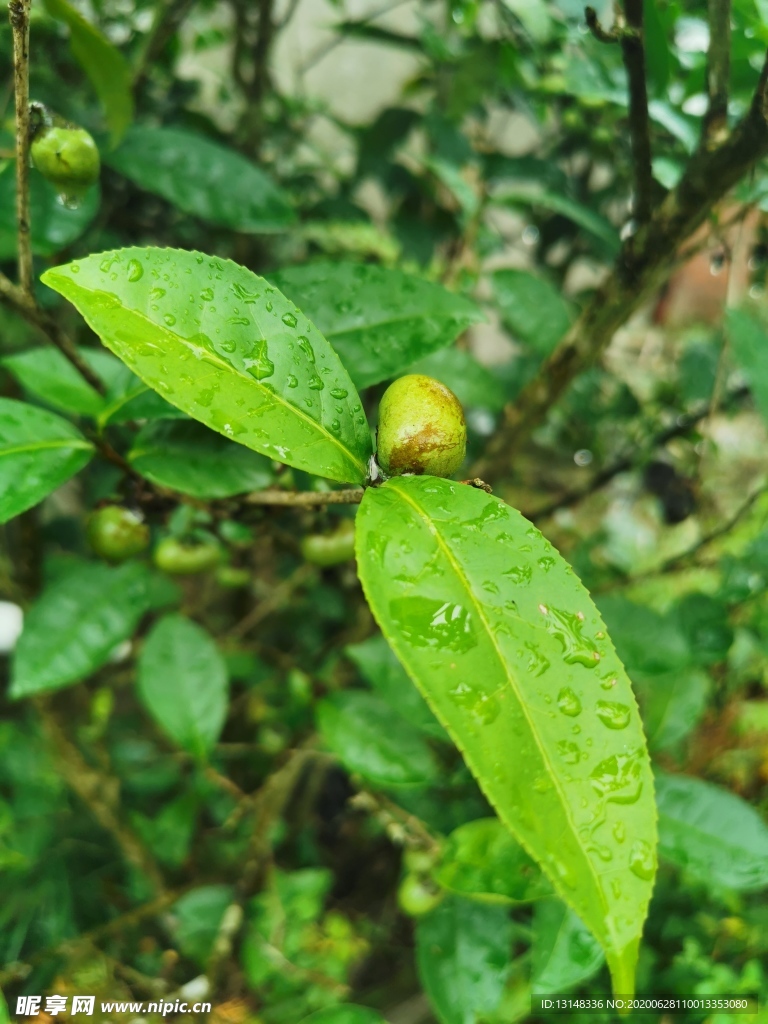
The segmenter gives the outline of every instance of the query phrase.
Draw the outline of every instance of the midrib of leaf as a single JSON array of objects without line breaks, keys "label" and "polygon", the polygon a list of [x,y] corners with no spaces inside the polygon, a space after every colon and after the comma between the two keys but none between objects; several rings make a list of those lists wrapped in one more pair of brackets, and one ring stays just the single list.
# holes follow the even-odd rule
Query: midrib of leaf
[{"label": "midrib of leaf", "polygon": [[92,450],[93,445],[84,439],[74,438],[69,439],[59,439],[47,441],[43,441],[31,442],[26,444],[0,448],[0,458],[5,456],[37,451],[64,448],[68,448],[84,450]]},{"label": "midrib of leaf", "polygon": [[[288,409],[333,443],[349,462],[358,468],[363,478],[367,477],[367,465],[363,462],[322,424],[304,413],[300,408],[285,400],[283,396],[266,388],[258,381],[244,374],[230,363],[225,361],[217,354],[206,352],[206,359],[226,372],[233,373],[261,391],[271,399]],[[140,311],[127,306],[121,301],[122,309],[146,324],[162,338],[170,339],[172,343],[183,345],[190,339],[185,339],[161,326]],[[111,304],[114,300],[113,296],[96,288],[88,289],[74,282],[69,277],[64,277],[63,282],[70,292],[107,297]],[[47,275],[49,280],[57,278],[62,281],[61,276],[49,271]],[[235,417],[234,422],[241,422],[243,417]],[[95,332],[99,334],[98,328],[91,324]],[[87,321],[88,316],[83,314]]]},{"label": "midrib of leaf", "polygon": [[97,415],[97,421],[100,426],[104,426],[118,410],[126,405],[135,398],[144,393],[150,391],[156,392],[147,385],[142,382],[141,387],[133,390],[114,400],[110,405],[106,405],[101,408]]},{"label": "midrib of leaf", "polygon": [[[550,769],[550,775],[565,812],[565,817],[578,843],[578,832],[571,817],[569,803],[566,798],[554,767],[539,739],[526,705],[522,699],[513,676],[510,672],[482,607],[473,593],[470,582],[431,518],[413,499],[395,484],[392,489],[402,496],[423,520],[441,548],[463,586],[484,627],[503,672],[511,688],[516,695],[522,712],[528,724],[530,733],[544,763]],[[607,921],[613,921],[599,879],[588,856],[584,856]],[[535,854],[509,823],[508,827],[533,859],[538,860]],[[613,929],[609,927],[608,931],[612,939],[615,951],[619,956],[622,948]],[[558,880],[552,880],[561,893],[566,904],[570,906],[571,901]],[[501,818],[507,818],[506,814],[498,808]],[[485,788],[482,780],[478,778],[481,789]],[[490,802],[495,806],[495,800]]]}]

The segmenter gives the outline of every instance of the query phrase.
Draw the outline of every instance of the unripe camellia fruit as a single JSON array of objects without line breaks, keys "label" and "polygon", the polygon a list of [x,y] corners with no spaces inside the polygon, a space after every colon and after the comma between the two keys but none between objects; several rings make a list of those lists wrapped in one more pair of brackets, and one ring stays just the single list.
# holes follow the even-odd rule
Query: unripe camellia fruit
[{"label": "unripe camellia fruit", "polygon": [[213,568],[219,563],[221,556],[221,550],[216,543],[183,543],[173,537],[165,537],[157,546],[154,553],[154,561],[156,566],[165,572],[176,575],[191,575],[201,573]]},{"label": "unripe camellia fruit", "polygon": [[380,403],[377,448],[378,463],[387,475],[426,474],[442,477],[450,477],[458,470],[464,460],[466,449],[466,426],[462,407],[453,392],[436,380],[427,376],[414,374],[397,379],[385,392]]},{"label": "unripe camellia fruit", "polygon": [[400,909],[409,916],[416,917],[422,916],[434,910],[440,903],[445,895],[443,891],[425,881],[417,875],[409,873],[402,880],[398,889],[397,898]]},{"label": "unripe camellia fruit", "polygon": [[110,562],[120,562],[140,553],[148,547],[150,536],[149,528],[136,514],[125,508],[113,505],[98,508],[91,516],[87,526],[87,539],[94,552]]},{"label": "unripe camellia fruit", "polygon": [[354,557],[354,523],[346,519],[333,533],[305,535],[301,542],[301,552],[306,561],[324,568],[330,567],[346,562]]},{"label": "unripe camellia fruit", "polygon": [[38,171],[67,198],[77,199],[98,180],[100,171],[99,151],[92,137],[85,129],[74,127],[56,127],[44,127],[35,138],[30,149],[33,162]]}]

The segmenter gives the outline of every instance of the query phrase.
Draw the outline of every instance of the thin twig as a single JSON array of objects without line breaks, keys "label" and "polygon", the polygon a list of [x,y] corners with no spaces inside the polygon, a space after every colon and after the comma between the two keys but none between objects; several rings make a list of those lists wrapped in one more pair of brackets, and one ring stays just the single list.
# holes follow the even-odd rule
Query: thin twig
[{"label": "thin twig", "polygon": [[304,492],[273,490],[266,490],[250,494],[243,500],[248,504],[254,505],[275,506],[314,507],[332,504],[360,504],[365,490],[359,488],[332,491],[310,491]]},{"label": "thin twig", "polygon": [[16,210],[18,241],[18,265],[20,286],[23,293],[31,297],[33,293],[33,272],[30,227],[29,162],[30,130],[29,91],[29,17],[31,0],[9,0],[9,16],[13,37],[15,101],[16,121]]},{"label": "thin twig", "polygon": [[70,740],[50,702],[40,697],[35,703],[56,758],[57,768],[67,784],[87,806],[97,821],[114,839],[126,860],[148,880],[157,894],[161,897],[166,890],[162,874],[155,860],[132,830],[119,819],[116,808],[117,781],[89,766],[78,749]]},{"label": "thin twig", "polygon": [[272,590],[268,597],[256,604],[253,609],[231,629],[227,635],[228,638],[239,638],[246,635],[265,618],[285,605],[297,588],[312,577],[316,569],[310,564],[303,564]]},{"label": "thin twig", "polygon": [[593,36],[600,42],[608,44],[616,44],[620,42],[621,38],[621,31],[616,27],[610,30],[606,30],[602,25],[598,18],[596,10],[593,7],[589,6],[585,8],[585,20],[588,27]]},{"label": "thin twig", "polygon": [[727,133],[727,122],[730,72],[731,28],[731,0],[708,0],[708,11],[710,30],[710,39],[707,69],[707,87],[709,99],[708,109],[704,122],[704,144],[709,147],[719,144]]},{"label": "thin twig", "polygon": [[625,0],[626,26],[632,31],[621,33],[621,48],[628,80],[629,96],[629,122],[634,180],[634,217],[639,224],[645,223],[650,217],[652,210],[652,199],[653,179],[645,52],[643,33],[644,9],[643,0]]}]

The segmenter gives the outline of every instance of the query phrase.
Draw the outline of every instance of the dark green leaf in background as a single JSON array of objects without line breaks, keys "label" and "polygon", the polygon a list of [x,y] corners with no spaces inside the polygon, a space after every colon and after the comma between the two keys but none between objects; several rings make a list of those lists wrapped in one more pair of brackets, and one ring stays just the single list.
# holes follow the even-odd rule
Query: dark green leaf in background
[{"label": "dark green leaf in background", "polygon": [[[48,346],[30,349],[4,357],[2,363],[28,392],[44,402],[66,413],[96,417],[103,407],[106,400],[83,377],[58,349]],[[121,372],[123,364],[109,353],[102,350],[81,348],[78,352],[104,383],[108,386],[113,378]]]},{"label": "dark green leaf in background", "polygon": [[321,734],[326,744],[350,771],[357,772],[372,782],[382,785],[426,785],[437,778],[436,762],[424,738],[408,721],[375,695],[361,691],[344,691],[332,695],[320,702],[317,708],[318,722]]},{"label": "dark green leaf in background", "polygon": [[683,667],[673,671],[656,674],[648,674],[633,670],[632,677],[641,705],[643,721],[650,749],[654,751],[674,748],[692,731],[703,716],[711,688],[711,682],[706,673],[696,667]]},{"label": "dark green leaf in background", "polygon": [[232,899],[233,891],[231,887],[226,885],[211,885],[197,888],[185,893],[171,908],[171,921],[175,938],[182,953],[201,966],[205,966],[210,955],[224,915]]},{"label": "dark green leaf in background", "polygon": [[383,1018],[375,1011],[366,1007],[349,1004],[344,1004],[320,1010],[303,1019],[299,1024],[386,1024]]},{"label": "dark green leaf in background", "polygon": [[261,169],[234,150],[200,135],[182,129],[141,124],[131,128],[119,148],[104,157],[106,163],[142,189],[162,197],[184,212],[214,224],[243,233],[262,234],[287,230],[295,220],[289,197]]},{"label": "dark green leaf in background", "polygon": [[592,977],[605,962],[604,954],[599,944],[577,915],[560,900],[546,899],[537,903],[534,909],[532,952],[532,989],[535,994],[546,995],[564,993]]},{"label": "dark green leaf in background", "polygon": [[493,276],[493,288],[502,318],[516,338],[527,345],[537,354],[543,357],[548,356],[567,331],[572,320],[572,313],[570,305],[552,284],[542,278],[525,271],[511,269],[498,271]]},{"label": "dark green leaf in background", "polygon": [[117,646],[132,636],[140,619],[155,603],[152,587],[152,575],[143,564],[131,563],[115,568],[100,564],[74,562],[67,572],[49,585],[29,611],[14,654],[11,673],[11,697],[19,698],[53,690],[84,679],[106,663]]},{"label": "dark green leaf in background", "polygon": [[358,644],[349,646],[344,650],[356,665],[364,677],[391,708],[404,718],[413,726],[426,734],[438,739],[447,739],[447,734],[437,720],[424,699],[413,685],[399,661],[384,637],[379,635]]},{"label": "dark green leaf in background", "polygon": [[65,0],[44,0],[45,6],[50,15],[68,26],[70,33],[70,43],[73,54],[89,78],[101,102],[110,132],[112,146],[120,141],[133,118],[133,99],[131,89],[131,69],[122,54],[105,36]]},{"label": "dark green leaf in background", "polygon": [[129,454],[129,460],[136,470],[148,479],[158,484],[198,498],[223,498],[265,488],[273,479],[272,469],[267,459],[194,421],[159,420],[143,427],[136,438]]},{"label": "dark green leaf in background", "polygon": [[320,262],[279,271],[269,277],[306,315],[320,329],[339,355],[357,387],[362,388],[403,373],[417,360],[449,344],[472,323],[484,319],[481,311],[470,301],[434,283],[390,269],[370,264]]},{"label": "dark green leaf in background", "polygon": [[537,865],[516,841],[505,826],[497,818],[485,818],[466,823],[452,832],[442,850],[440,863],[435,873],[435,878],[441,886],[459,895],[488,903],[511,904],[531,901],[552,893],[552,887]]},{"label": "dark green leaf in background", "polygon": [[367,490],[357,517],[356,547],[358,567],[366,597],[384,634],[435,713],[448,730],[502,821],[541,865],[564,900],[576,910],[604,946],[618,993],[632,991],[638,944],[654,878],[656,837],[652,778],[641,724],[631,686],[586,590],[550,543],[516,511],[482,490],[431,477],[401,477]]},{"label": "dark green leaf in background", "polygon": [[[65,206],[59,200],[56,189],[33,168],[30,171],[30,194],[31,240],[33,254],[41,256],[53,256],[79,238],[93,221],[100,206],[100,192],[98,187],[90,188],[75,209]],[[17,250],[17,231],[15,215],[15,166],[10,162],[0,173],[0,259],[9,260],[15,257]]]},{"label": "dark green leaf in background", "polygon": [[75,474],[89,462],[93,453],[93,446],[69,423],[53,413],[12,399],[0,398],[0,522],[5,522],[36,504]]},{"label": "dark green leaf in background", "polygon": [[659,852],[662,857],[700,879],[704,883],[741,891],[758,891],[768,887],[768,827],[755,809],[733,793],[699,779],[656,772],[656,787],[659,822]]},{"label": "dark green leaf in background", "polygon": [[510,966],[512,927],[508,909],[449,896],[432,912],[419,920],[416,931],[416,953],[420,979],[440,1024],[475,1024],[496,1009],[500,1003]]},{"label": "dark green leaf in background", "polygon": [[206,425],[245,446],[300,469],[343,482],[363,483],[372,446],[370,433],[357,392],[333,349],[319,332],[277,289],[235,263],[180,250],[132,248],[90,257],[46,272],[42,280],[72,301],[105,344],[143,380],[173,404]]},{"label": "dark green leaf in background", "polygon": [[595,239],[607,256],[613,257],[618,253],[620,245],[619,235],[616,229],[609,221],[586,205],[561,194],[547,191],[542,192],[505,189],[495,196],[493,201],[498,204],[526,208],[540,208],[563,216],[572,221]]},{"label": "dark green leaf in background", "polygon": [[765,420],[768,421],[768,331],[753,310],[746,308],[728,309],[726,313],[726,325],[731,348],[735,359],[743,370],[753,394],[756,406]]},{"label": "dark green leaf in background", "polygon": [[228,682],[225,662],[212,639],[199,625],[180,615],[174,614],[165,617],[156,623],[145,642],[139,658],[137,680],[139,696],[152,717],[168,736],[186,750],[198,757],[204,757],[217,741],[226,717],[228,701]]}]

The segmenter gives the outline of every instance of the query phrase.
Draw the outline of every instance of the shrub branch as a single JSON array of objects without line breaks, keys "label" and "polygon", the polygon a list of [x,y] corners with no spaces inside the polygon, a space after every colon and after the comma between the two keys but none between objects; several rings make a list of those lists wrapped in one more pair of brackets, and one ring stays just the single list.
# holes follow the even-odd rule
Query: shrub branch
[{"label": "shrub branch", "polygon": [[727,132],[728,96],[730,69],[731,25],[731,0],[708,0],[708,10],[710,30],[710,39],[707,70],[707,84],[709,104],[704,123],[704,144],[710,147],[723,140]]},{"label": "shrub branch", "polygon": [[33,276],[30,231],[29,163],[30,129],[29,90],[29,19],[31,0],[9,0],[9,18],[12,30],[13,42],[16,138],[16,210],[18,245],[18,266],[20,287],[24,295],[31,297],[33,293]]}]

